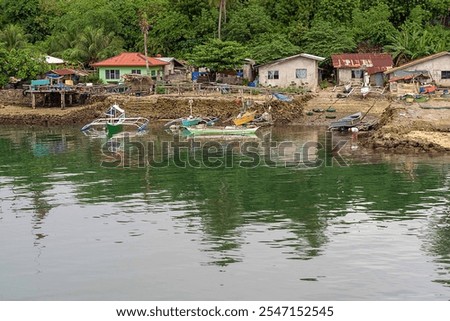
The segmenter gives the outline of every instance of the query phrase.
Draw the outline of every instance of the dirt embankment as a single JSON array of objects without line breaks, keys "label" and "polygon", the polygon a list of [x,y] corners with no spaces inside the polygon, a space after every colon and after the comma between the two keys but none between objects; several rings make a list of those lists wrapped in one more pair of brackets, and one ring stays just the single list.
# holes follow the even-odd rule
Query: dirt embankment
[{"label": "dirt embankment", "polygon": [[[282,102],[270,96],[246,96],[243,100],[251,102],[251,108],[256,109],[259,115],[272,106],[272,116],[276,124],[297,124],[317,126],[328,126],[332,121],[357,112],[362,112],[366,120],[379,119],[376,130],[359,134],[359,142],[367,147],[405,153],[416,152],[437,152],[450,151],[450,99],[434,98],[425,103],[415,103],[409,104],[388,95],[370,94],[365,98],[356,94],[346,98],[337,98],[337,92],[330,89],[318,93],[295,96],[293,102]],[[83,124],[102,116],[104,112],[113,102],[125,108],[129,116],[142,116],[154,120],[166,120],[184,117],[190,114],[189,100],[193,100],[192,111],[194,115],[219,117],[225,122],[229,121],[241,111],[242,103],[236,96],[219,94],[206,96],[190,95],[177,96],[157,95],[142,97],[115,95],[93,98],[94,103],[87,105],[67,108],[63,110],[57,107],[39,107],[33,110],[21,91],[0,91],[0,124],[35,125],[53,126],[58,125]]]},{"label": "dirt embankment", "polygon": [[33,109],[29,107],[5,106],[0,106],[0,124],[7,125],[27,125],[50,126],[78,124],[82,124],[87,120],[91,120],[101,115],[104,110],[104,103],[100,102],[87,106],[67,108],[63,110],[57,108]]},{"label": "dirt embankment", "polygon": [[[201,97],[197,96],[193,97],[179,96],[170,97],[164,96],[152,96],[139,99],[123,96],[107,99],[112,102],[115,101],[120,105],[124,106],[130,115],[140,115],[154,120],[169,119],[174,119],[188,116],[190,113],[189,101],[192,100],[192,112],[194,116],[212,116],[219,117],[223,122],[238,115],[241,110],[243,105],[241,99],[230,96],[211,96]],[[293,101],[288,103],[272,99],[266,99],[262,96],[248,97],[244,98],[244,103],[248,101],[250,105],[249,110],[256,110],[258,115],[268,110],[270,105],[273,118],[276,123],[287,123],[297,119],[301,118],[305,104],[311,97],[308,95],[295,96]]]},{"label": "dirt embankment", "polygon": [[[192,114],[200,116],[213,116],[221,118],[223,121],[230,120],[239,113],[243,105],[241,99],[234,96],[221,95],[207,96],[177,96],[157,95],[140,97],[121,95],[113,95],[95,98],[96,102],[88,105],[71,107],[62,110],[58,107],[38,107],[34,109],[20,96],[22,92],[7,92],[8,99],[0,99],[0,124],[51,125],[83,124],[101,116],[111,104],[116,103],[123,107],[129,117],[140,116],[155,120],[162,120],[175,119],[188,116],[190,112],[189,101],[192,100]],[[244,102],[249,102],[249,109],[261,114],[271,108],[273,118],[276,123],[289,123],[302,117],[305,104],[312,96],[307,94],[296,96],[290,103],[277,100],[272,97],[260,96],[249,96],[243,98]],[[13,95],[19,95],[17,99],[16,101]]]},{"label": "dirt embankment", "polygon": [[419,103],[407,104],[400,102],[393,103],[382,115],[379,125],[376,131],[372,133],[363,141],[366,146],[378,149],[390,150],[401,153],[420,152],[441,152],[450,151],[450,109],[446,109],[445,105],[450,106],[450,101],[446,102],[430,101],[436,106],[431,109],[429,109]]},{"label": "dirt embankment", "polygon": [[[370,148],[398,153],[441,152],[450,151],[450,99],[441,97],[440,91],[430,97],[428,101],[420,103],[407,103],[395,96],[385,93],[381,95],[375,92],[371,93],[364,98],[359,94],[353,94],[346,98],[337,98],[338,92],[330,89],[321,91],[312,99],[307,102],[302,124],[317,125],[328,125],[336,119],[328,119],[332,113],[325,112],[329,108],[333,109],[337,119],[358,112],[367,113],[364,120],[371,121],[376,119],[378,123],[373,131],[359,133],[359,143]],[[321,109],[322,112],[314,112]]]},{"label": "dirt embankment", "polygon": [[325,89],[327,90],[322,90],[315,94],[313,98],[308,101],[305,107],[305,112],[299,124],[318,126],[329,126],[331,122],[357,112],[361,112],[364,116],[364,121],[370,121],[378,119],[384,111],[388,108],[391,103],[391,99],[386,95],[382,95],[374,93],[364,97],[360,94],[354,94],[345,98],[337,98],[338,94],[342,92],[342,89]]}]

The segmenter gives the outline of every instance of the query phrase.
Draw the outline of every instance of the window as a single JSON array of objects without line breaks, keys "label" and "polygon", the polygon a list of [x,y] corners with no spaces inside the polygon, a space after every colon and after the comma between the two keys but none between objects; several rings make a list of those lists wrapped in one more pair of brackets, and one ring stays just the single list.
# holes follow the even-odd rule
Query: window
[{"label": "window", "polygon": [[132,70],[131,73],[134,74],[141,74],[141,70],[139,69],[135,70]]},{"label": "window", "polygon": [[441,79],[450,79],[450,71],[441,71]]},{"label": "window", "polygon": [[362,79],[364,74],[363,71],[364,70],[352,70],[351,73],[351,78],[354,79]]},{"label": "window", "polygon": [[151,70],[151,76],[154,77],[156,76],[156,71],[155,70]]},{"label": "window", "polygon": [[303,79],[307,78],[307,69],[296,69],[296,78],[299,79]]},{"label": "window", "polygon": [[106,79],[120,79],[120,70],[107,70],[105,71]]},{"label": "window", "polygon": [[278,70],[274,70],[274,71],[269,70],[268,73],[268,79],[279,79],[279,72]]}]

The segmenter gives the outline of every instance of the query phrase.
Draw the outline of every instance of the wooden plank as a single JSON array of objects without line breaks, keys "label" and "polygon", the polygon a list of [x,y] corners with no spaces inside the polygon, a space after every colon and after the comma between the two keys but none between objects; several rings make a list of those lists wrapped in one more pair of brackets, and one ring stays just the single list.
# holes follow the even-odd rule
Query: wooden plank
[{"label": "wooden plank", "polygon": [[61,109],[65,109],[65,92],[63,91],[61,91]]}]

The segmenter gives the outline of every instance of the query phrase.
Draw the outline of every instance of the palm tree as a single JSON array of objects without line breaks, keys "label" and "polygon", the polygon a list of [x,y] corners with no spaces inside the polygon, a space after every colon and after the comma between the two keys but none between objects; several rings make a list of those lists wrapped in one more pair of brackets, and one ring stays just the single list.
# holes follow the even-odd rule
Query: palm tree
[{"label": "palm tree", "polygon": [[28,46],[27,36],[21,27],[17,25],[13,24],[8,24],[4,29],[0,31],[0,41],[7,50],[22,49]]},{"label": "palm tree", "polygon": [[388,38],[389,44],[385,46],[385,50],[391,54],[395,62],[395,65],[400,65],[407,62],[411,60],[413,53],[411,50],[413,41],[411,38],[411,34],[404,30],[403,31],[399,31],[392,35],[389,35]]},{"label": "palm tree", "polygon": [[446,51],[448,47],[449,41],[445,36],[447,32],[443,29],[439,29],[435,28],[430,30],[421,28],[406,28],[388,37],[389,44],[385,46],[385,50],[391,53],[397,66],[414,59],[416,59],[442,51]]},{"label": "palm tree", "polygon": [[222,19],[225,23],[226,21],[226,14],[227,0],[210,0],[209,2],[211,6],[217,7],[218,5],[219,10],[218,29],[218,39],[221,39],[221,35]]},{"label": "palm tree", "polygon": [[98,29],[88,25],[79,36],[76,46],[71,50],[71,57],[83,62],[85,65],[89,65],[102,59],[104,59],[121,51],[122,43],[113,33],[105,34],[103,28]]},{"label": "palm tree", "polygon": [[69,59],[73,50],[76,46],[79,36],[79,30],[75,28],[69,28],[65,27],[61,31],[54,34],[48,38],[47,43],[46,51],[48,54],[63,57],[66,59]]},{"label": "palm tree", "polygon": [[140,23],[141,30],[144,36],[144,52],[146,63],[146,74],[149,75],[149,67],[148,56],[147,39],[149,30],[151,27],[148,21],[147,16],[144,12],[141,16]]}]

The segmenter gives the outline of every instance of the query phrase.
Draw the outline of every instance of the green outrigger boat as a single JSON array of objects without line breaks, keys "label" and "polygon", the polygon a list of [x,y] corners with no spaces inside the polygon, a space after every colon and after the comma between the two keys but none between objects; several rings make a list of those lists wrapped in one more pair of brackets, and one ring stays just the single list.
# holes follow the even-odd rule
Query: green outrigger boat
[{"label": "green outrigger boat", "polygon": [[125,130],[135,130],[138,132],[142,132],[147,128],[149,121],[147,118],[139,117],[125,117],[125,111],[116,104],[113,104],[106,113],[107,117],[97,119],[86,125],[81,129],[84,133],[89,134],[101,132],[106,130],[107,136],[111,137],[112,136]]},{"label": "green outrigger boat", "polygon": [[229,135],[253,135],[260,127],[249,127],[229,126],[224,127],[189,127],[185,129],[192,135],[224,135],[222,136]]},{"label": "green outrigger boat", "polygon": [[123,131],[123,125],[121,124],[107,123],[106,126],[107,132],[109,136],[111,136],[119,133]]}]

